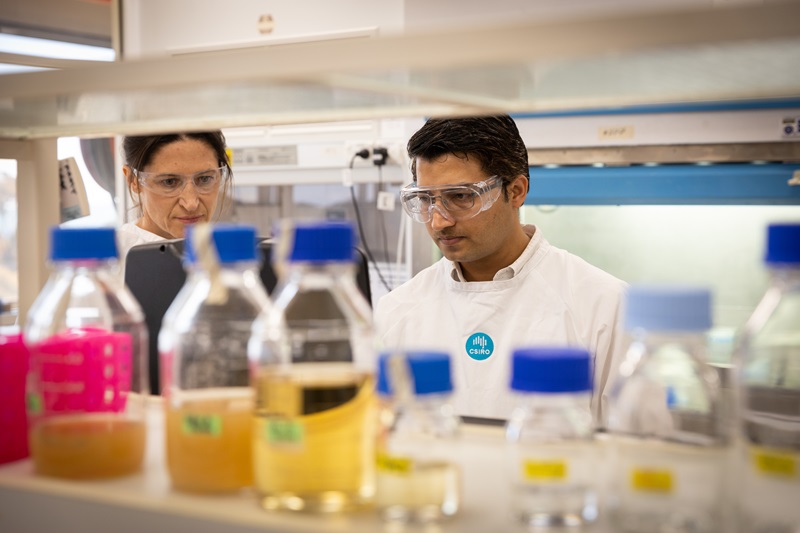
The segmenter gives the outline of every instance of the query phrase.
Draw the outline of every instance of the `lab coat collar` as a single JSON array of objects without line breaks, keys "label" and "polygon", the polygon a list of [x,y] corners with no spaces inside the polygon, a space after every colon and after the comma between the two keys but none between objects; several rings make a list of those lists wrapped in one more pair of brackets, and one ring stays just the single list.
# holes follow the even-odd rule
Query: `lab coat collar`
[{"label": "lab coat collar", "polygon": [[[535,225],[523,225],[523,230],[530,239],[528,244],[520,256],[510,265],[499,270],[493,277],[493,281],[498,281],[509,280],[520,273],[524,267],[533,257],[542,239],[540,230],[539,232]],[[454,281],[467,283],[459,263],[450,261],[451,267],[450,275]]]}]

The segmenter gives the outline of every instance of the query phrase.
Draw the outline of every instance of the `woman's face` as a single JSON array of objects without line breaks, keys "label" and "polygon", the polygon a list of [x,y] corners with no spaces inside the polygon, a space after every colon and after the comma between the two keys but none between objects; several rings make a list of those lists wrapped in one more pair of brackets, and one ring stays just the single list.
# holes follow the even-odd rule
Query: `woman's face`
[{"label": "woman's face", "polygon": [[[204,193],[197,190],[194,181],[189,178],[180,195],[172,197],[165,196],[139,183],[129,167],[125,167],[124,171],[134,193],[139,195],[143,216],[137,221],[137,226],[168,239],[184,237],[187,225],[209,221],[215,210],[219,194],[224,184],[209,192]],[[137,170],[153,176],[162,175],[191,175],[218,168],[220,164],[213,149],[205,142],[195,139],[182,139],[160,147],[145,167]]]}]

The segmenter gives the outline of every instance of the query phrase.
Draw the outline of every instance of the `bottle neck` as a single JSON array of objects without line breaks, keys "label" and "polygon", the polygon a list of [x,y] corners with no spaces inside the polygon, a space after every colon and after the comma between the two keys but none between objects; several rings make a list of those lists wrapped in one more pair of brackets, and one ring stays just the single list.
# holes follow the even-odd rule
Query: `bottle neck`
[{"label": "bottle neck", "polygon": [[583,408],[589,406],[591,399],[591,391],[586,391],[563,393],[539,393],[519,391],[513,391],[515,397],[517,401],[516,404],[521,407],[557,409],[566,408]]},{"label": "bottle neck", "polygon": [[420,430],[443,437],[452,436],[458,433],[461,421],[452,404],[452,393],[412,395],[404,401],[386,398],[384,405],[388,406],[399,421],[398,430]]},{"label": "bottle neck", "polygon": [[95,272],[103,270],[108,270],[118,268],[119,262],[116,258],[110,258],[106,259],[92,259],[70,260],[65,260],[53,261],[53,267],[55,270],[81,272]]},{"label": "bottle neck", "polygon": [[707,344],[706,331],[702,330],[696,331],[661,331],[645,330],[640,328],[626,332],[631,340],[641,342],[650,346],[658,346],[666,344],[678,344],[690,346],[704,346]]},{"label": "bottle neck", "polygon": [[398,412],[422,414],[450,415],[455,416],[455,413],[452,402],[452,393],[438,393],[434,394],[412,395],[404,398],[400,398],[396,396],[380,396],[383,405]]},{"label": "bottle neck", "polygon": [[316,277],[314,276],[334,278],[354,275],[355,271],[355,265],[351,262],[290,262],[287,266],[287,274],[291,277]]},{"label": "bottle neck", "polygon": [[540,438],[544,440],[552,438],[589,438],[593,435],[594,429],[593,420],[591,412],[591,393],[587,391],[568,393],[546,394],[515,391],[516,406],[512,413],[507,426],[507,437],[512,440],[518,440],[524,438]]},{"label": "bottle neck", "polygon": [[[226,263],[220,263],[220,274],[225,276],[238,275],[240,276],[247,272],[255,272],[258,267],[258,263],[255,261],[240,261],[242,262]],[[189,275],[203,277],[210,277],[210,272],[196,263],[187,265],[187,271]]]},{"label": "bottle neck", "polygon": [[772,285],[779,285],[790,290],[800,290],[800,264],[787,264],[783,265],[773,265],[769,266],[770,278]]}]

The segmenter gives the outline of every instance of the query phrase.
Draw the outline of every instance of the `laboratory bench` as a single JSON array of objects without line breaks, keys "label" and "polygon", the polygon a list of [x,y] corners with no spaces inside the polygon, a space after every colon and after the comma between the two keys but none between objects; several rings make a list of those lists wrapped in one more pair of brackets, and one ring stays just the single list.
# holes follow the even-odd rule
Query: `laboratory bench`
[{"label": "laboratory bench", "polygon": [[[23,533],[56,530],[63,533],[115,531],[121,533],[151,531],[205,533],[223,531],[227,533],[276,532],[378,532],[427,531],[478,533],[527,531],[512,519],[509,507],[511,486],[506,475],[503,428],[496,425],[464,423],[462,438],[463,497],[462,508],[458,515],[440,526],[404,526],[383,524],[376,512],[369,510],[347,515],[317,515],[288,512],[268,512],[259,507],[255,494],[249,490],[230,495],[197,495],[173,491],[164,462],[163,415],[159,398],[151,398],[148,416],[148,440],[144,467],[140,473],[122,478],[93,481],[72,481],[34,475],[32,461],[27,459],[0,466],[0,533]],[[598,524],[586,530],[600,533],[602,526]]]}]

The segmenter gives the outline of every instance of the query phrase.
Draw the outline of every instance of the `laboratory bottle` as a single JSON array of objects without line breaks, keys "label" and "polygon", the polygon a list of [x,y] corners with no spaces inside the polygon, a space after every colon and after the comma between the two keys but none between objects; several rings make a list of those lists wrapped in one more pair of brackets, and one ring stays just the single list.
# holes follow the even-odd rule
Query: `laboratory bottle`
[{"label": "laboratory bottle", "polygon": [[29,355],[17,327],[0,327],[0,464],[15,461],[29,456],[28,440],[28,425],[25,402],[25,390],[29,361]]},{"label": "laboratory bottle", "polygon": [[189,227],[185,244],[187,280],[165,314],[158,340],[166,432],[166,463],[173,488],[190,492],[228,492],[252,485],[252,442],[253,390],[250,386],[247,348],[253,321],[270,303],[260,278],[255,228],[247,226],[202,224]]},{"label": "laboratory bottle", "polygon": [[75,479],[114,477],[134,473],[141,468],[145,447],[147,392],[148,388],[147,332],[142,311],[135,299],[120,280],[117,247],[114,228],[55,228],[50,232],[50,254],[52,273],[31,307],[24,328],[24,339],[31,355],[27,387],[27,406],[30,424],[30,451],[36,474]]},{"label": "laboratory bottle", "polygon": [[594,522],[598,516],[597,471],[598,453],[594,437],[594,429],[590,405],[592,392],[591,356],[585,349],[574,347],[548,346],[520,347],[512,352],[511,390],[515,399],[515,406],[506,425],[507,457],[508,476],[512,485],[511,504],[513,516],[527,526],[537,528],[552,528],[580,526]]},{"label": "laboratory bottle", "polygon": [[373,330],[370,306],[356,287],[353,226],[347,222],[299,222],[284,225],[274,249],[278,283],[272,294],[273,305],[254,322],[252,338],[248,349],[256,394],[254,449],[254,483],[263,508],[318,512],[338,512],[370,506],[374,497],[375,456],[374,451],[375,414]]},{"label": "laboratory bottle", "polygon": [[376,483],[376,505],[382,518],[388,522],[435,523],[451,517],[457,513],[461,504],[462,478],[458,455],[461,422],[452,405],[451,361],[448,353],[433,351],[385,352],[378,359],[377,389],[379,401],[379,422],[377,430]]},{"label": "laboratory bottle", "polygon": [[724,530],[725,507],[724,488],[731,458],[731,438],[723,417],[725,413],[718,372],[706,363],[706,332],[711,326],[711,292],[703,287],[659,285],[629,286],[625,307],[626,353],[612,382],[609,415],[610,448],[612,456],[609,505],[614,531],[643,533],[658,532],[717,533]]},{"label": "laboratory bottle", "polygon": [[742,531],[750,533],[794,533],[800,530],[800,224],[771,224],[767,230],[766,265],[770,275],[769,286],[742,330],[736,352],[740,373],[741,412],[739,430],[738,468],[740,473],[738,507],[741,514]]}]

